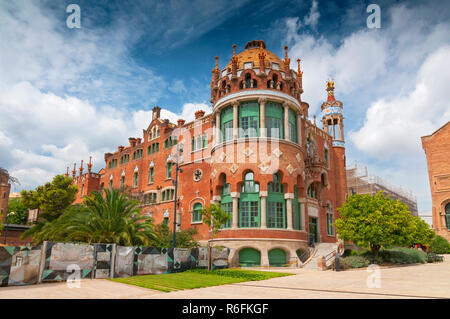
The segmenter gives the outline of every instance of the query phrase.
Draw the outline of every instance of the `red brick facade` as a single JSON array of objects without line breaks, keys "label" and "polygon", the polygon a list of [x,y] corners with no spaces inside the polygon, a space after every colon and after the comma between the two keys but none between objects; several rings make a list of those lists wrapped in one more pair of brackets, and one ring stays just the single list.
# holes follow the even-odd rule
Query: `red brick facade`
[{"label": "red brick facade", "polygon": [[426,155],[432,199],[432,218],[433,227],[436,233],[450,240],[450,122],[448,122],[431,135],[421,137],[422,145]]},{"label": "red brick facade", "polygon": [[9,175],[0,173],[0,216],[2,221],[5,221],[8,207],[8,203],[11,185],[9,181]]},{"label": "red brick facade", "polygon": [[[205,115],[203,111],[196,112],[194,121],[187,123],[180,119],[176,125],[160,118],[160,107],[154,107],[152,120],[141,138],[129,138],[129,146],[119,146],[116,152],[105,154],[105,168],[96,174],[90,172],[74,178],[80,190],[76,201],[93,190],[108,187],[129,189],[132,195],[142,200],[142,214],[151,214],[156,225],[168,218],[169,227],[173,227],[174,201],[171,192],[174,188],[175,168],[173,164],[171,177],[166,175],[168,158],[174,160],[179,148],[183,149],[179,164],[182,170],[179,174],[177,211],[181,229],[193,227],[198,228],[200,241],[208,239],[208,229],[201,221],[193,222],[193,206],[199,203],[203,208],[212,202],[229,203],[228,209],[233,218],[228,228],[223,229],[216,238],[217,243],[230,247],[233,255],[238,256],[243,248],[252,248],[261,252],[261,264],[267,263],[270,250],[280,249],[286,253],[286,259],[296,256],[296,251],[305,249],[309,240],[332,243],[337,241],[333,223],[338,216],[337,208],[344,202],[346,195],[345,157],[342,103],[334,99],[334,83],[328,82],[329,99],[322,106],[324,131],[307,119],[309,105],[301,100],[302,88],[302,75],[299,59],[297,72],[289,68],[289,57],[282,60],[266,49],[263,41],[251,41],[240,54],[233,53],[230,64],[223,70],[218,69],[217,57],[211,83],[211,101],[214,112]],[[339,136],[327,134],[329,127],[338,128]],[[311,237],[310,227],[317,225],[317,236]],[[246,177],[252,176],[253,181],[244,182]],[[253,114],[245,115],[252,108]],[[149,177],[153,169],[153,180]],[[231,127],[227,134],[225,127]],[[278,178],[279,182],[271,183]]]}]

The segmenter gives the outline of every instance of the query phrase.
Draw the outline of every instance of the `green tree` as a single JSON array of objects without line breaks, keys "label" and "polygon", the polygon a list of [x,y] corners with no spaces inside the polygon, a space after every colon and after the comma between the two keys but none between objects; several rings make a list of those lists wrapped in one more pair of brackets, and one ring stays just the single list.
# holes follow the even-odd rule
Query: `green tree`
[{"label": "green tree", "polygon": [[220,204],[210,204],[208,207],[204,208],[200,211],[203,221],[210,229],[210,237],[208,241],[208,269],[211,270],[211,242],[213,238],[217,235],[225,224],[231,219],[231,215],[229,214],[221,208]]},{"label": "green tree", "polygon": [[39,219],[33,226],[22,234],[21,238],[31,237],[40,232],[46,223],[51,222],[59,218],[72,203],[76,198],[77,186],[73,184],[72,178],[61,175],[56,175],[52,181],[38,187],[34,190],[28,191],[22,190],[21,195],[21,204],[30,209],[39,209]]},{"label": "green tree", "polygon": [[98,192],[92,192],[90,196],[86,197],[82,205],[74,205],[69,208],[58,218],[44,225],[40,232],[34,235],[35,241],[40,242],[47,240],[63,242],[106,243],[115,243],[119,245],[130,246],[149,246],[155,237],[152,220],[149,216],[140,216],[140,210],[138,206],[140,202],[136,200],[130,200],[126,195],[119,192],[119,190],[105,190],[105,198]]},{"label": "green tree", "polygon": [[429,246],[435,236],[435,232],[431,229],[429,225],[419,217],[415,216],[411,216],[411,222],[414,223],[414,230],[411,235],[411,240],[410,245],[417,245],[419,244],[423,246]]},{"label": "green tree", "polygon": [[347,241],[351,241],[358,245],[362,246],[369,247],[374,255],[378,255],[378,252],[383,245],[387,245],[410,246],[414,239],[413,237],[416,227],[416,223],[412,221],[412,216],[409,211],[407,205],[399,201],[395,201],[384,195],[383,192],[379,192],[374,196],[367,194],[354,194],[348,197],[347,201],[342,207],[338,209],[340,213],[340,218],[336,219],[336,230],[340,238]]},{"label": "green tree", "polygon": [[27,223],[28,215],[28,207],[22,202],[20,198],[13,198],[8,201],[8,213],[14,212],[15,214],[10,215],[9,222],[9,223],[14,224],[25,224]]},{"label": "green tree", "polygon": [[[156,236],[149,245],[153,247],[164,248],[172,247],[173,233],[166,224],[162,223],[155,226],[154,231]],[[194,238],[197,233],[197,230],[193,228],[189,228],[189,229],[177,231],[176,233],[175,248],[191,248],[198,247],[198,242]]]},{"label": "green tree", "polygon": [[437,235],[439,236],[435,236],[430,245],[431,251],[434,253],[441,254],[445,254],[450,253],[450,243],[444,237]]}]

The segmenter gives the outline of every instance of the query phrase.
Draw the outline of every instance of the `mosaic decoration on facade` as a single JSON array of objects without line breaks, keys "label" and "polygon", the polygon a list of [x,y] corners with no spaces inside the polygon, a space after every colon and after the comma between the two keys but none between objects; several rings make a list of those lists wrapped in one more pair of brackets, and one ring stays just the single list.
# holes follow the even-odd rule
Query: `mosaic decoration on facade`
[{"label": "mosaic decoration on facade", "polygon": [[25,285],[38,283],[39,273],[39,269],[41,253],[41,246],[29,247],[0,247],[0,286]]}]

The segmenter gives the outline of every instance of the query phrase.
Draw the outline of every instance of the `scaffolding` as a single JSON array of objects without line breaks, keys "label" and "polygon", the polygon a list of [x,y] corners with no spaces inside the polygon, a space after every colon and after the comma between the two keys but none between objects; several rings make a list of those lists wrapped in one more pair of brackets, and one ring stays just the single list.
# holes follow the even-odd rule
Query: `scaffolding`
[{"label": "scaffolding", "polygon": [[384,191],[386,195],[395,200],[399,200],[407,205],[413,216],[418,216],[417,201],[411,190],[398,186],[392,185],[381,178],[377,176],[368,174],[367,166],[363,165],[360,165],[355,161],[353,165],[348,166],[346,172],[348,193],[349,195],[357,193],[374,195],[380,190]]}]

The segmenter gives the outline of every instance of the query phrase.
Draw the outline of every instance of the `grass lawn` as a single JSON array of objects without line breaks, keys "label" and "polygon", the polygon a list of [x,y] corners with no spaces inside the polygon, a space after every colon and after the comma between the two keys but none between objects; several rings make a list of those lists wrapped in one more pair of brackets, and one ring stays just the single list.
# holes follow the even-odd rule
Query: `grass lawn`
[{"label": "grass lawn", "polygon": [[222,285],[227,284],[249,281],[255,281],[268,279],[278,277],[293,275],[293,274],[286,273],[233,269],[222,269],[209,272],[203,269],[195,269],[183,272],[158,275],[147,275],[109,279],[114,281],[167,292],[180,290]]}]

